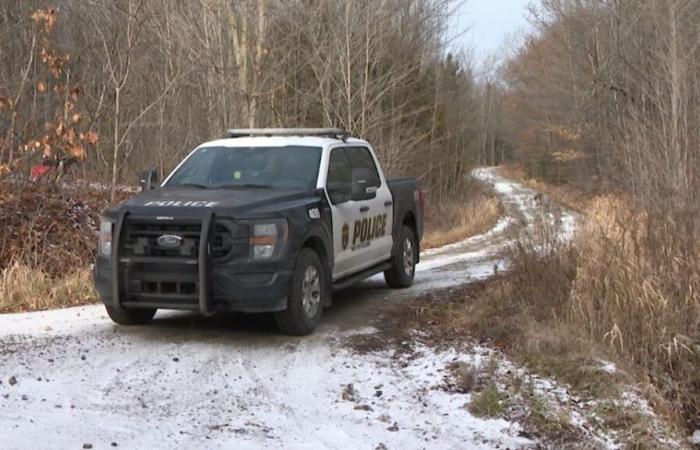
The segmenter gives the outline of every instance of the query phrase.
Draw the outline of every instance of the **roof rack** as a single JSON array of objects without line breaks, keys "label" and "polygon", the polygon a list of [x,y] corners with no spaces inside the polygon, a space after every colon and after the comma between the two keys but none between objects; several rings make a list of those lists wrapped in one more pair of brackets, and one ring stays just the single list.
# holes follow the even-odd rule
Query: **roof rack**
[{"label": "roof rack", "polygon": [[310,136],[329,137],[339,139],[344,141],[350,137],[350,133],[345,130],[337,128],[246,128],[244,129],[231,129],[227,130],[225,137],[230,138],[250,137],[261,136]]}]

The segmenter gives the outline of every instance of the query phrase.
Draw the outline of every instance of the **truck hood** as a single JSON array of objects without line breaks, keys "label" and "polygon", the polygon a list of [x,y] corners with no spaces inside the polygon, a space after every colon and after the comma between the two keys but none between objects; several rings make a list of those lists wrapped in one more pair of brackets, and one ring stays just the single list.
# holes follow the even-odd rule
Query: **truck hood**
[{"label": "truck hood", "polygon": [[122,204],[118,209],[138,214],[157,215],[165,214],[170,215],[196,215],[204,210],[224,211],[240,215],[255,215],[281,211],[320,199],[322,189],[266,189],[250,188],[237,190],[233,189],[210,189],[175,187],[163,187],[144,192]]}]

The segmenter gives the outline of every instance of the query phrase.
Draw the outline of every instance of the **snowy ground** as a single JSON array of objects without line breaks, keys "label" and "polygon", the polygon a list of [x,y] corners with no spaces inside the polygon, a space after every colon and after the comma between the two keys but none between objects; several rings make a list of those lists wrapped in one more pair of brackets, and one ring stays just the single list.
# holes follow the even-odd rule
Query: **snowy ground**
[{"label": "snowy ground", "polygon": [[[410,290],[390,291],[377,276],[337,295],[320,328],[313,336],[298,338],[277,335],[267,318],[225,314],[206,319],[186,313],[159,313],[152,325],[128,328],[112,325],[99,305],[54,311],[0,315],[0,449],[106,448],[301,448],[316,449],[513,448],[526,447],[537,444],[522,436],[519,424],[504,419],[477,419],[464,408],[470,395],[445,392],[441,387],[448,362],[475,357],[471,354],[425,349],[407,358],[384,352],[357,355],[346,347],[348,337],[374,331],[369,325],[385,307],[435,289],[456,286],[489,276],[504,267],[498,254],[522,228],[530,227],[541,210],[533,199],[533,192],[496,174],[493,169],[481,169],[473,175],[494,187],[504,202],[507,214],[491,231],[456,244],[425,252],[417,270],[416,283]],[[565,236],[573,231],[574,218],[566,213],[559,218]]]}]

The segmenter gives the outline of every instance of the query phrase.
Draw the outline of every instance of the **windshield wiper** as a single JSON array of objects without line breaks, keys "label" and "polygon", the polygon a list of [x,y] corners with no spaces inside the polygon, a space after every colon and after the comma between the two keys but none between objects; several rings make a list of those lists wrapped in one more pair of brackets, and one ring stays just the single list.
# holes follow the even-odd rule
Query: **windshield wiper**
[{"label": "windshield wiper", "polygon": [[179,184],[171,185],[171,187],[191,187],[203,189],[208,189],[212,186],[202,185],[204,184],[190,183],[181,183],[183,184]]},{"label": "windshield wiper", "polygon": [[244,183],[246,184],[227,184],[216,186],[217,188],[228,189],[245,189],[249,188],[268,189],[273,187],[266,184]]}]

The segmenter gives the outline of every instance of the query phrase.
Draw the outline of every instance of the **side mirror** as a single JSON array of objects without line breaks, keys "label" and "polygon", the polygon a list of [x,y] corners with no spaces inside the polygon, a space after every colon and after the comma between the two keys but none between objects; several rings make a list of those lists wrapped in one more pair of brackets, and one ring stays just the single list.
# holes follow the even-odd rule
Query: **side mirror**
[{"label": "side mirror", "polygon": [[366,168],[356,168],[352,170],[351,198],[355,201],[359,201],[372,199],[376,197],[377,186],[371,185],[374,177],[370,170]]},{"label": "side mirror", "polygon": [[331,202],[334,204],[339,204],[347,202],[351,199],[351,189],[349,184],[343,183],[330,183],[327,185],[327,189]]},{"label": "side mirror", "polygon": [[157,186],[159,182],[159,177],[157,168],[153,168],[143,172],[140,177],[139,182],[139,192],[149,191]]}]

